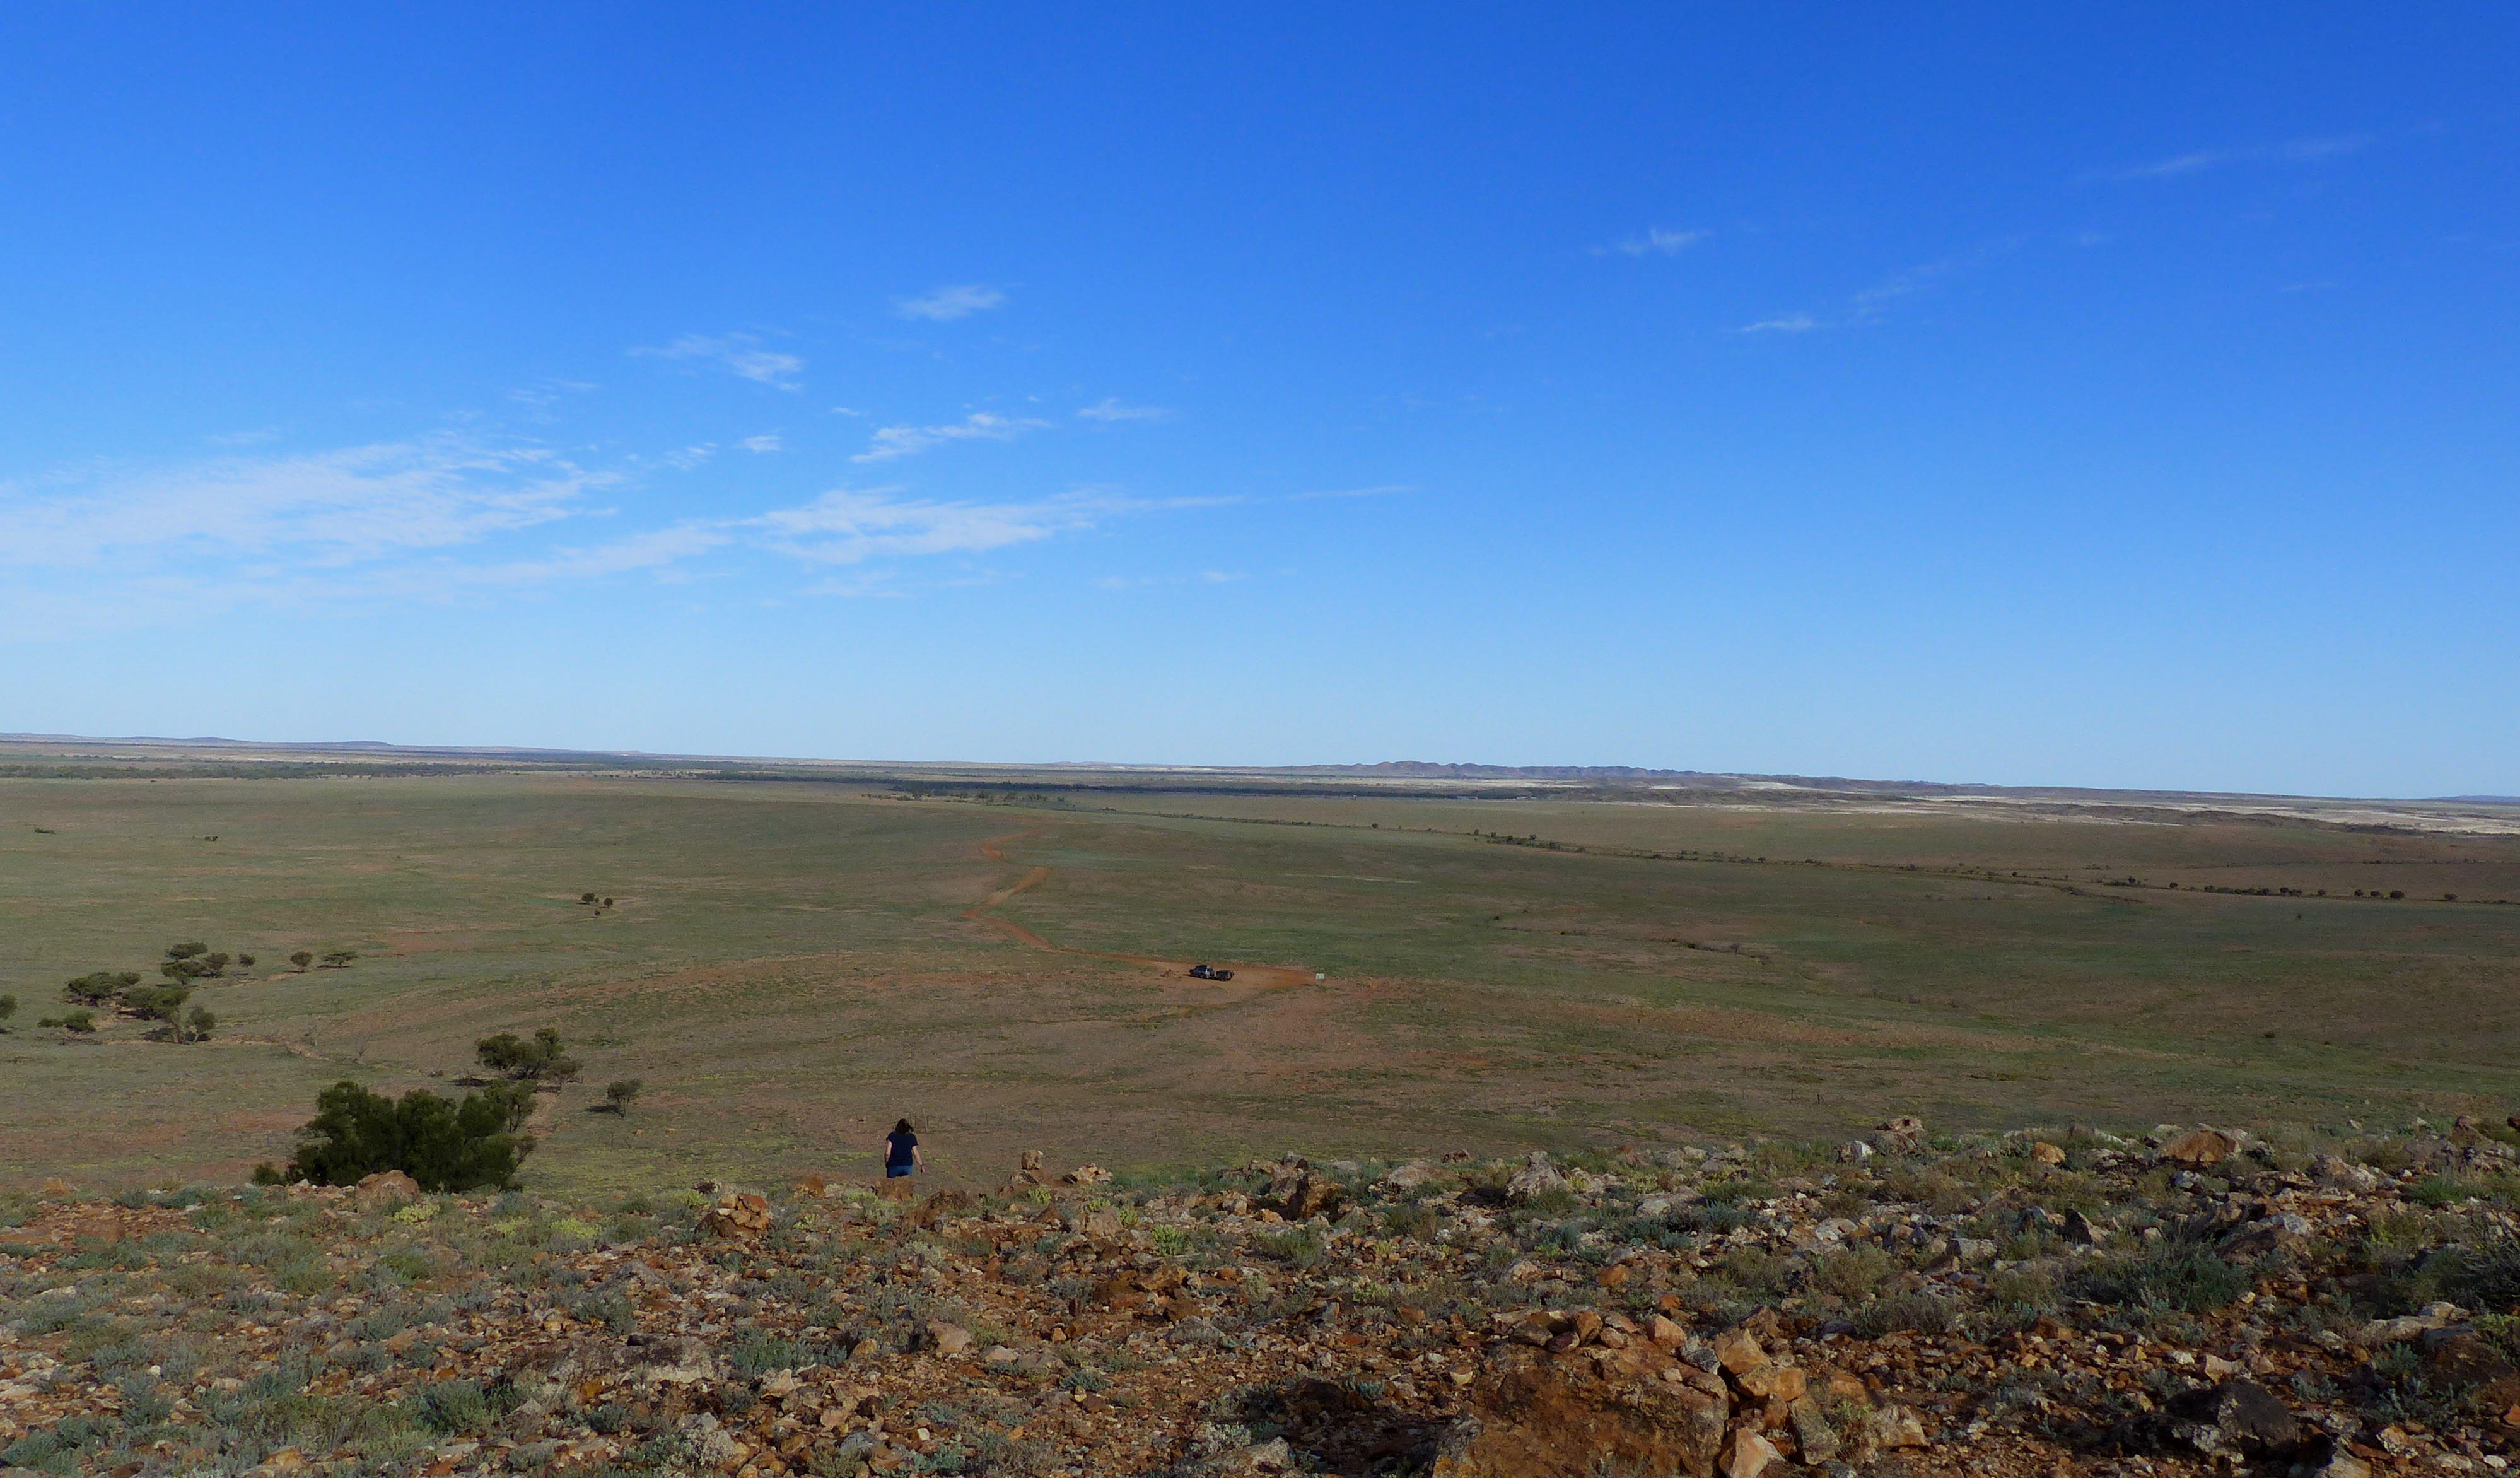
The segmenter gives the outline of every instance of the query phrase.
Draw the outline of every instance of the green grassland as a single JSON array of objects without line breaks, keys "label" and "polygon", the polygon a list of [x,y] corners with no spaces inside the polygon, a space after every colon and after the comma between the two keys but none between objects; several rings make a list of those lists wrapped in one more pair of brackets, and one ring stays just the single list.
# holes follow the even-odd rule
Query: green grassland
[{"label": "green grassland", "polygon": [[[452,1085],[479,1036],[555,1025],[587,1062],[585,1083],[548,1101],[528,1178],[560,1190],[805,1171],[861,1173],[893,1116],[919,1118],[940,1173],[972,1183],[999,1178],[1022,1147],[1117,1166],[1295,1149],[1324,1154],[1596,1144],[1768,1131],[1819,1135],[1909,1111],[1945,1125],[2374,1118],[2520,1109],[2520,907],[2476,901],[2520,897],[2520,841],[2280,823],[2138,824],[1892,809],[1136,793],[1041,807],[898,798],[846,782],[751,783],[592,774],[406,776],[0,780],[0,986],[25,1002],[0,1042],[0,1181],[160,1182],[283,1158],[318,1085],[347,1076],[383,1090]],[[202,990],[223,1026],[207,1044],[149,1041],[127,1021],[83,1043],[35,1027],[70,975],[149,966],[176,939],[257,955],[256,968]],[[996,915],[1078,951],[1300,966],[1321,983],[1208,985],[1116,958],[1034,948],[964,912],[1037,866],[1052,871]],[[629,1115],[586,1112],[617,1077],[649,1085]],[[358,949],[350,969],[289,970],[291,949]],[[599,916],[576,901],[589,889],[618,903]],[[2204,892],[2263,886],[2327,898]]]}]

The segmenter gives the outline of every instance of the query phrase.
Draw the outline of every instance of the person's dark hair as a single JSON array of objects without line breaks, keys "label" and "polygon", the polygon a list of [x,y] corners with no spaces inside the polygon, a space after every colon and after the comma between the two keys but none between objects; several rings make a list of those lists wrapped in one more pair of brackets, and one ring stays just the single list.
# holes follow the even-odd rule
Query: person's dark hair
[{"label": "person's dark hair", "polygon": [[908,1119],[904,1118],[897,1121],[893,1133],[914,1133],[915,1130]]}]

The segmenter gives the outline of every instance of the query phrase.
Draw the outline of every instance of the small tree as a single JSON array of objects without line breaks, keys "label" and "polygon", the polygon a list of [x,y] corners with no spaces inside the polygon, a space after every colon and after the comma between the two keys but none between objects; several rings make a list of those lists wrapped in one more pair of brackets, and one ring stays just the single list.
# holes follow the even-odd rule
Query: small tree
[{"label": "small tree", "polygon": [[530,1082],[512,1081],[493,1085],[482,1090],[481,1096],[499,1108],[504,1129],[511,1133],[520,1131],[529,1120],[535,1107],[535,1087]]},{"label": "small tree", "polygon": [[174,944],[165,949],[165,957],[170,960],[185,960],[200,956],[207,952],[207,946],[200,941]]},{"label": "small tree", "polygon": [[252,968],[256,961],[254,955],[248,952],[240,952],[236,957],[236,964],[241,968]]},{"label": "small tree", "polygon": [[178,1032],[178,1040],[199,1042],[208,1039],[217,1025],[217,1017],[204,1007],[194,1006],[187,1014]]},{"label": "small tree", "polygon": [[174,1029],[175,1039],[186,1040],[181,1010],[193,993],[190,987],[177,984],[158,987],[135,986],[123,992],[118,1000],[121,1008],[145,1020],[163,1021]]},{"label": "small tree", "polygon": [[476,1057],[482,1066],[518,1082],[561,1084],[576,1077],[581,1070],[581,1063],[565,1054],[557,1029],[539,1028],[530,1042],[507,1032],[476,1041]]},{"label": "small tree", "polygon": [[139,985],[142,977],[135,972],[97,971],[66,982],[63,991],[64,1001],[76,1005],[103,1006],[123,992]]},{"label": "small tree", "polygon": [[644,1085],[641,1081],[632,1079],[614,1081],[608,1084],[605,1094],[608,1106],[614,1114],[625,1114],[628,1107],[643,1091]]},{"label": "small tree", "polygon": [[68,1034],[77,1035],[92,1034],[95,1030],[93,1013],[85,1009],[76,1009],[58,1017],[42,1018],[37,1025],[46,1028],[58,1028]]},{"label": "small tree", "polygon": [[322,960],[325,968],[345,968],[359,957],[357,951],[344,948],[338,948],[323,952]]},{"label": "small tree", "polygon": [[579,902],[587,904],[597,903],[598,898],[596,893],[589,891],[582,893]]},{"label": "small tree", "polygon": [[19,1006],[19,1001],[15,993],[0,993],[0,1021],[5,1021],[15,1016]]},{"label": "small tree", "polygon": [[290,963],[301,973],[309,968],[313,962],[315,957],[311,951],[300,949],[292,952],[288,957]]}]

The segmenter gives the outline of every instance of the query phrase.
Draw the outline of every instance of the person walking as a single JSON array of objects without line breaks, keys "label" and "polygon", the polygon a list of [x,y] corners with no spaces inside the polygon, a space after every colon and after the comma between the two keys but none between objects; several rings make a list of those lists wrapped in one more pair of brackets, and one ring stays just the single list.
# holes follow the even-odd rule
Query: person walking
[{"label": "person walking", "polygon": [[914,1128],[910,1121],[906,1118],[898,1120],[893,1130],[886,1137],[885,1172],[887,1178],[914,1175],[923,1169],[923,1161]]}]

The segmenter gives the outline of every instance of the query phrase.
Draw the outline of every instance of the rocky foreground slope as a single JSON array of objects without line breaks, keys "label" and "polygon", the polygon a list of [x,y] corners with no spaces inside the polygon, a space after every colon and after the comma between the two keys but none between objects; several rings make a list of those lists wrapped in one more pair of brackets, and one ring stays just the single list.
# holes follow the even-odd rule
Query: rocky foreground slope
[{"label": "rocky foreground slope", "polygon": [[1,1206],[0,1466],[67,1474],[251,1473],[793,1473],[1647,1475],[1932,1474],[2502,1471],[2520,1443],[2520,1190],[2507,1129],[2159,1133],[2138,1142],[2081,1131],[1934,1140],[1904,1120],[1843,1146],[1745,1145],[1615,1152],[1554,1163],[1263,1164],[1162,1180],[1021,1170],[1002,1191],[902,1200],[813,1179],[768,1195],[714,1186],[595,1210],[508,1196],[422,1197],[396,1176],[360,1188],[189,1189],[89,1201],[64,1185]]}]

